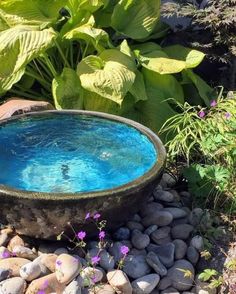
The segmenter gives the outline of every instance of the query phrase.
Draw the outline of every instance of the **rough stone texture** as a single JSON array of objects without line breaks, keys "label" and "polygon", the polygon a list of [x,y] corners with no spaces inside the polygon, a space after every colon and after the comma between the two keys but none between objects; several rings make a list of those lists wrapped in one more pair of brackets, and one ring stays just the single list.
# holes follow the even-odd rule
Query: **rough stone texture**
[{"label": "rough stone texture", "polygon": [[8,279],[1,282],[0,283],[0,293],[3,294],[22,294],[24,293],[26,288],[26,284],[25,280],[19,277],[15,277]]},{"label": "rough stone texture", "polygon": [[151,272],[151,268],[150,267],[147,263],[145,257],[141,255],[136,256],[130,255],[129,254],[126,258],[124,265],[123,271],[130,277],[134,279],[136,279],[148,274]]},{"label": "rough stone texture", "polygon": [[184,240],[189,239],[187,238],[191,235],[190,234],[193,230],[194,229],[192,225],[186,224],[182,224],[184,225],[177,225],[172,228],[171,233],[173,238],[176,239],[180,239]]},{"label": "rough stone texture", "polygon": [[157,211],[143,218],[142,222],[145,227],[149,227],[151,225],[163,226],[167,226],[172,222],[173,218],[172,214],[166,211]]},{"label": "rough stone texture", "polygon": [[119,270],[114,270],[107,273],[107,279],[109,283],[115,290],[117,294],[121,294],[125,293],[128,294],[132,294],[132,288],[129,280],[127,276],[123,271]]},{"label": "rough stone texture", "polygon": [[[172,286],[178,290],[182,291],[187,290],[189,290],[193,285],[193,280],[195,271],[191,263],[186,260],[182,259],[177,261],[176,261],[172,267],[168,270],[168,274],[167,275],[172,281]],[[184,271],[187,270],[191,272],[192,276],[193,277],[188,277],[184,276]]]},{"label": "rough stone texture", "polygon": [[[131,283],[133,290],[133,294],[150,294],[155,287],[156,287],[159,282],[160,278],[159,275],[155,274],[149,274],[151,275],[147,275],[135,280]],[[123,293],[125,293],[124,291]]]}]

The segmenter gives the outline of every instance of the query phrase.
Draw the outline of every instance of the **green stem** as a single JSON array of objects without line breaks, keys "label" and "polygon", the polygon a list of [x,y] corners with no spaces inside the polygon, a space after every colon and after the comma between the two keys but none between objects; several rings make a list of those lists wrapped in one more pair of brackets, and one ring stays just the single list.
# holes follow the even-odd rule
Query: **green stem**
[{"label": "green stem", "polygon": [[24,92],[13,89],[12,89],[8,92],[14,94],[14,95],[18,95],[18,96],[27,98],[37,100],[41,100],[42,98],[43,97],[35,96],[34,96],[30,94],[28,94]]},{"label": "green stem", "polygon": [[89,41],[86,45],[82,55],[82,60],[84,58],[87,52],[89,45]]},{"label": "green stem", "polygon": [[37,61],[42,68],[45,72],[47,75],[49,80],[51,81],[53,78],[51,71],[49,70],[46,64],[45,65],[43,58],[42,60],[38,58]]},{"label": "green stem", "polygon": [[71,67],[74,68],[73,55],[73,44],[71,41],[70,46],[70,59]]},{"label": "green stem", "polygon": [[64,62],[64,66],[65,65],[70,68],[70,64],[68,62],[61,48],[57,42],[56,40],[55,42],[56,46]]},{"label": "green stem", "polygon": [[27,70],[25,72],[26,76],[27,75],[34,78],[39,82],[40,82],[49,92],[51,88],[51,84],[46,81],[34,72]]},{"label": "green stem", "polygon": [[54,78],[58,76],[58,74],[54,67],[49,58],[46,54],[43,54],[43,56],[45,60],[45,62],[50,70]]}]

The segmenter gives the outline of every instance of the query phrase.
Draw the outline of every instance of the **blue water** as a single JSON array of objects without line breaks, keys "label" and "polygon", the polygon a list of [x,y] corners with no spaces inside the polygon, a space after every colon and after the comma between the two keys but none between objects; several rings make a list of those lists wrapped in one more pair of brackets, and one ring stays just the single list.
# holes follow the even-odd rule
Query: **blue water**
[{"label": "blue water", "polygon": [[146,173],[155,163],[157,159],[157,154],[152,143],[148,138],[133,127],[117,122],[85,115],[49,114],[42,116],[38,115],[19,119],[0,126],[0,183],[16,189],[31,191],[64,193],[97,191],[114,188],[134,180]]}]

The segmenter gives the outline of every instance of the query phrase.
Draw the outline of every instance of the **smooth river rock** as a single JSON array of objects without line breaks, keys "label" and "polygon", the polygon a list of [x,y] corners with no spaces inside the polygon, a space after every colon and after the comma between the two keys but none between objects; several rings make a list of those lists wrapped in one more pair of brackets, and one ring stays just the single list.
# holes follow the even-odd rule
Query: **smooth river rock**
[{"label": "smooth river rock", "polygon": [[30,260],[22,258],[14,257],[13,258],[9,258],[1,260],[0,261],[0,269],[7,270],[9,270],[11,274],[12,277],[19,277],[20,275],[20,268],[24,265],[31,262]]},{"label": "smooth river rock", "polygon": [[180,208],[170,207],[166,208],[163,210],[170,212],[175,220],[176,219],[182,218],[187,216],[187,212],[184,210]]},{"label": "smooth river rock", "polygon": [[132,232],[131,241],[134,247],[140,250],[144,249],[149,245],[150,241],[150,239],[148,235],[144,234],[138,230],[133,230]]},{"label": "smooth river rock", "polygon": [[128,294],[132,294],[132,288],[129,280],[127,276],[123,271],[119,270],[112,270],[107,273],[107,280],[110,285],[114,288],[117,294],[121,294],[125,293]]},{"label": "smooth river rock", "polygon": [[[150,294],[155,287],[156,287],[160,280],[160,278],[158,274],[149,274],[133,281],[131,284],[133,289],[133,294]],[[123,293],[125,293],[124,291]]]},{"label": "smooth river rock", "polygon": [[190,235],[193,230],[194,229],[192,225],[186,224],[182,224],[174,226],[171,230],[172,237],[175,239],[180,239],[184,240],[188,239]]},{"label": "smooth river rock", "polygon": [[183,240],[179,239],[175,239],[173,242],[173,243],[175,246],[175,258],[176,260],[181,259],[184,257],[187,251],[187,247],[188,247],[186,243]]},{"label": "smooth river rock", "polygon": [[146,275],[150,273],[151,272],[151,268],[150,267],[147,263],[145,257],[146,256],[140,255],[135,256],[133,255],[128,255],[125,260],[124,265],[123,271],[130,277],[134,279],[136,279]]},{"label": "smooth river rock", "polygon": [[26,288],[26,284],[25,280],[20,277],[15,277],[8,279],[1,282],[0,283],[0,293],[3,294],[22,294],[24,293]]},{"label": "smooth river rock", "polygon": [[27,281],[31,281],[39,277],[41,273],[41,268],[39,264],[40,263],[32,262],[31,262],[24,265],[20,268],[20,276]]},{"label": "smooth river rock", "polygon": [[143,218],[142,222],[145,227],[149,227],[151,225],[163,226],[167,226],[172,222],[173,218],[172,214],[166,211],[157,211]]},{"label": "smooth river rock", "polygon": [[68,254],[62,254],[58,256],[56,260],[56,269],[55,271],[57,279],[60,283],[64,283],[67,284],[71,281],[79,274],[81,267],[81,265],[80,260]]},{"label": "smooth river rock", "polygon": [[163,276],[167,275],[167,270],[166,268],[161,262],[157,255],[153,252],[149,252],[146,257],[146,260],[150,267],[152,267],[155,272],[161,276]]},{"label": "smooth river rock", "polygon": [[172,243],[167,243],[167,244],[159,246],[158,245],[150,244],[147,248],[147,249],[150,253],[151,251],[155,253],[159,258],[163,265],[164,265],[168,268],[172,266],[174,262],[174,257],[175,245]]},{"label": "smooth river rock", "polygon": [[174,195],[168,191],[160,190],[154,190],[153,194],[155,199],[158,200],[165,202],[170,202],[174,201]]}]

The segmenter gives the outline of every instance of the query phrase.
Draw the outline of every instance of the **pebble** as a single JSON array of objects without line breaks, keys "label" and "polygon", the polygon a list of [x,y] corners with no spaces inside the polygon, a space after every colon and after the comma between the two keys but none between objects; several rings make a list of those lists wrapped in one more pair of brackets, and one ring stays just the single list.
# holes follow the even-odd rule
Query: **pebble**
[{"label": "pebble", "polygon": [[104,270],[108,271],[114,269],[115,265],[115,262],[113,256],[110,255],[106,250],[102,250],[99,255],[100,259],[99,264]]},{"label": "pebble", "polygon": [[172,287],[170,287],[168,288],[163,291],[162,290],[160,294],[180,294],[180,292],[174,288]]},{"label": "pebble", "polygon": [[165,227],[162,227],[158,229],[154,232],[151,234],[151,238],[155,243],[159,241],[161,239],[168,237],[170,233],[171,228],[167,226],[163,226]]},{"label": "pebble", "polygon": [[172,223],[171,222],[171,227],[173,227],[177,225],[186,224],[188,223],[188,217],[183,217],[185,218],[174,219]]},{"label": "pebble", "polygon": [[185,240],[189,238],[190,234],[193,230],[194,229],[192,225],[186,224],[180,224],[182,225],[177,225],[172,228],[171,231],[172,237],[175,239],[180,239]]},{"label": "pebble", "polygon": [[80,275],[83,279],[83,286],[85,287],[96,284],[96,283],[100,282],[103,278],[103,273],[100,269],[87,266],[88,267],[83,268],[81,272],[80,271]]},{"label": "pebble", "polygon": [[147,263],[145,257],[146,256],[140,255],[135,256],[133,255],[128,255],[125,260],[124,265],[123,271],[130,277],[134,279],[136,279],[146,275],[150,273],[151,272],[151,268],[150,267]]},{"label": "pebble", "polygon": [[122,227],[118,229],[113,235],[114,239],[118,241],[127,240],[129,240],[130,236],[130,229],[126,227]]},{"label": "pebble", "polygon": [[[177,261],[176,261],[172,267],[168,270],[168,274],[167,275],[172,281],[172,286],[178,290],[182,291],[187,290],[189,290],[193,285],[192,286],[195,272],[193,266],[189,261],[182,259]],[[182,270],[188,271],[191,272],[192,276],[190,277],[186,277],[184,272]]]},{"label": "pebble", "polygon": [[187,250],[187,257],[190,262],[194,265],[196,265],[197,261],[198,263],[199,257],[199,253],[193,246],[189,246]]},{"label": "pebble", "polygon": [[56,261],[58,256],[56,254],[52,254],[48,253],[50,254],[43,254],[40,259],[40,262],[47,268],[52,272],[55,272]]},{"label": "pebble", "polygon": [[113,256],[115,263],[119,261],[120,259],[121,261],[122,256],[123,256],[120,250],[121,250],[121,246],[122,246],[124,245],[120,242],[115,242],[112,244],[111,245],[108,250],[109,253]]},{"label": "pebble", "polygon": [[68,254],[64,254],[64,253],[57,257],[56,262],[55,272],[57,279],[60,283],[64,283],[68,284],[71,281],[78,275],[81,268],[81,265],[80,260]]},{"label": "pebble", "polygon": [[25,258],[30,260],[34,260],[37,256],[30,248],[23,246],[19,245],[15,245],[17,246],[14,246],[12,253],[16,256],[18,257]]},{"label": "pebble", "polygon": [[167,244],[158,246],[153,244],[149,244],[151,245],[147,247],[148,252],[149,251],[151,251],[158,255],[159,258],[163,265],[164,265],[168,268],[172,266],[174,262],[174,256],[175,246],[173,243],[169,243]]},{"label": "pebble", "polygon": [[35,262],[31,262],[24,265],[20,268],[20,276],[27,281],[31,281],[39,277],[41,273],[41,268],[39,264],[40,263]]},{"label": "pebble", "polygon": [[161,204],[156,202],[150,202],[152,203],[147,203],[140,211],[141,216],[144,217],[151,214],[156,212],[157,211],[161,210],[165,207]]},{"label": "pebble", "polygon": [[125,293],[128,294],[132,294],[132,288],[129,280],[127,276],[123,271],[119,270],[112,270],[114,271],[109,271],[107,274],[107,279],[110,285],[115,289],[116,293],[121,294]]},{"label": "pebble", "polygon": [[0,260],[0,268],[4,270],[9,270],[11,274],[10,276],[15,277],[19,277],[20,275],[20,268],[24,265],[31,262],[30,260],[22,258],[14,257],[13,258],[3,259],[5,260]]},{"label": "pebble", "polygon": [[10,274],[10,270],[8,270],[0,268],[0,282],[6,279],[7,279]]},{"label": "pebble", "polygon": [[80,283],[76,280],[73,281],[67,285],[65,289],[62,294],[81,294],[81,288]]},{"label": "pebble", "polygon": [[1,282],[0,283],[0,293],[3,294],[22,294],[24,293],[26,288],[26,284],[25,280],[20,277],[15,277],[8,279]]},{"label": "pebble", "polygon": [[101,284],[103,285],[99,285],[94,287],[87,292],[89,294],[114,294],[116,293],[114,289],[108,284]]},{"label": "pebble", "polygon": [[145,229],[144,234],[146,234],[150,236],[152,233],[158,229],[158,226],[156,225],[153,225],[149,226],[149,227]]},{"label": "pebble", "polygon": [[155,244],[160,245],[162,245],[172,242],[172,240],[170,236],[167,236],[167,237],[160,239],[156,240]]},{"label": "pebble", "polygon": [[64,254],[62,253],[67,254],[68,254],[68,250],[66,248],[62,247],[59,248],[54,251],[54,254],[59,255]]},{"label": "pebble", "polygon": [[194,227],[199,225],[203,216],[204,212],[201,208],[196,208],[192,210],[189,216],[189,223],[194,226]]},{"label": "pebble", "polygon": [[[157,274],[149,274],[133,281],[131,284],[133,289],[133,294],[150,294],[155,287],[156,287],[160,280],[160,276]],[[124,291],[123,293],[125,293]]]},{"label": "pebble", "polygon": [[59,283],[56,277],[56,275],[57,274],[53,273],[37,279],[31,282],[28,287],[26,291],[26,294],[38,294],[39,291],[43,291],[46,293],[62,293],[65,289],[65,284]]},{"label": "pebble", "polygon": [[162,181],[164,181],[167,185],[169,187],[173,187],[176,183],[176,178],[174,176],[167,173],[164,173],[162,177]]},{"label": "pebble", "polygon": [[172,285],[172,281],[169,277],[165,276],[167,277],[163,277],[160,281],[157,288],[160,290],[164,290],[171,286]]},{"label": "pebble", "polygon": [[167,226],[172,222],[173,218],[172,214],[166,211],[156,211],[156,212],[149,215],[143,218],[142,222],[145,227],[149,227],[151,225],[163,226]]},{"label": "pebble", "polygon": [[204,247],[204,243],[203,238],[199,235],[194,236],[191,240],[190,243],[191,247],[192,246],[200,252],[202,251]]},{"label": "pebble", "polygon": [[150,241],[150,239],[148,235],[144,234],[138,230],[133,230],[132,232],[131,241],[133,245],[135,248],[140,250],[144,249],[149,245]]},{"label": "pebble", "polygon": [[174,195],[168,191],[158,190],[154,190],[153,195],[156,201],[157,200],[166,202],[170,202],[174,201]]},{"label": "pebble", "polygon": [[146,257],[146,260],[150,267],[154,269],[154,271],[162,277],[167,275],[167,270],[166,268],[161,262],[157,255],[153,252],[149,252]]},{"label": "pebble", "polygon": [[131,221],[140,222],[141,220],[141,218],[139,214],[135,214],[132,218]]},{"label": "pebble", "polygon": [[141,255],[146,256],[147,252],[145,249],[139,250],[135,248],[132,248],[129,253],[131,255]]},{"label": "pebble", "polygon": [[181,259],[184,257],[187,251],[187,247],[188,247],[186,243],[183,240],[179,239],[175,239],[173,242],[173,243],[175,246],[175,256],[174,256],[176,260]]},{"label": "pebble", "polygon": [[20,236],[16,235],[17,236],[12,237],[8,243],[8,247],[7,245],[8,251],[9,249],[12,253],[13,251],[15,246],[25,246],[25,242],[24,241]]},{"label": "pebble", "polygon": [[172,207],[168,207],[163,210],[170,212],[172,214],[173,218],[173,219],[177,219],[182,218],[187,216],[187,212],[184,210],[180,208]]},{"label": "pebble", "polygon": [[144,229],[143,225],[141,223],[132,221],[128,221],[126,225],[128,229],[132,230],[131,231],[136,229],[140,231],[143,231]]}]

